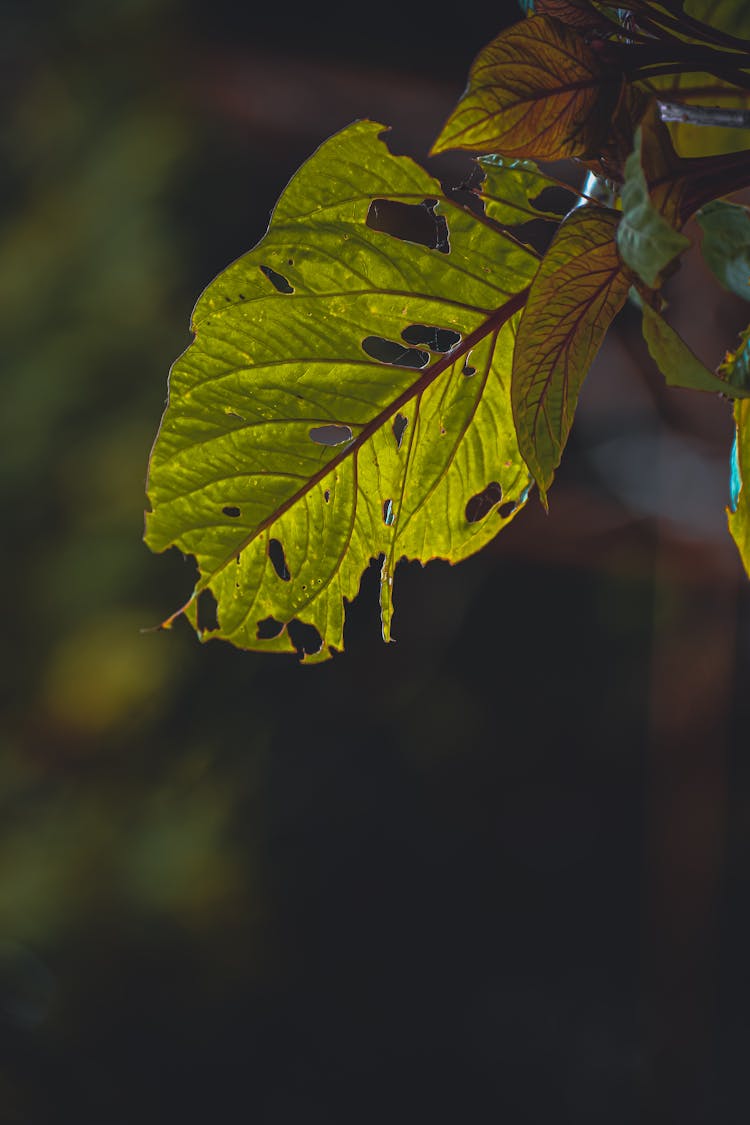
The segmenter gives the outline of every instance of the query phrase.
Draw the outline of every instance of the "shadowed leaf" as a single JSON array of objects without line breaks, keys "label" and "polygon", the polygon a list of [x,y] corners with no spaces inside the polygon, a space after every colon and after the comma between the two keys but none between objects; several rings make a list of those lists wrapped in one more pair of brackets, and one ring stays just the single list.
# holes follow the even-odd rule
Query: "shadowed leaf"
[{"label": "shadowed leaf", "polygon": [[711,372],[695,355],[686,343],[664,319],[644,302],[642,306],[643,316],[643,334],[650,353],[665,378],[667,385],[712,393],[721,393],[730,397],[746,397],[750,392],[732,386],[729,380]]},{"label": "shadowed leaf", "polygon": [[506,30],[481,51],[471,69],[468,89],[445,125],[433,148],[434,153],[457,148],[480,152],[500,153],[507,158],[559,159],[576,156],[595,156],[606,136],[623,87],[623,77],[611,64],[607,64],[577,33],[547,16],[534,16]]},{"label": "shadowed leaf", "polygon": [[521,452],[538,485],[543,502],[560,460],[573,420],[580,388],[611,322],[627,297],[629,283],[616,251],[615,234],[619,216],[612,211],[587,206],[572,213],[561,226],[551,244],[534,281],[519,327],[513,365],[512,401]]},{"label": "shadowed leaf", "polygon": [[750,214],[747,208],[717,199],[703,207],[696,217],[703,231],[701,248],[704,259],[720,283],[729,291],[746,300],[750,300]]},{"label": "shadowed leaf", "polygon": [[[150,464],[146,542],[157,551],[173,545],[197,558],[200,575],[195,591],[210,589],[217,601],[217,635],[247,649],[293,652],[288,626],[296,620],[318,631],[323,646],[305,659],[324,659],[343,645],[344,599],[354,599],[368,561],[382,555],[381,601],[384,637],[390,637],[392,573],[399,558],[461,560],[489,541],[525,501],[530,478],[515,439],[510,402],[510,370],[517,320],[538,263],[536,255],[446,197],[438,183],[409,159],[391,156],[380,136],[382,125],[358,122],[324,144],[291,181],[275,210],[268,233],[259,245],[222,273],[200,298],[194,316],[195,341],[172,368],[169,401]],[[367,222],[374,198],[436,213],[449,236],[432,248],[411,240],[409,230],[382,231]],[[482,520],[467,519],[466,504],[495,481],[499,495]],[[286,286],[273,286],[259,264],[285,278]],[[426,336],[435,353],[405,343]],[[195,598],[183,610],[196,626]],[[467,379],[463,369],[468,355],[476,374]]]},{"label": "shadowed leaf", "polygon": [[580,31],[592,30],[598,28],[612,26],[606,18],[585,0],[534,0],[533,10],[535,14],[553,17],[562,24]]},{"label": "shadowed leaf", "polygon": [[[739,88],[708,74],[698,73],[686,73],[673,75],[651,77],[650,83],[666,101],[683,101],[689,104],[740,109],[750,108],[750,90]],[[747,136],[745,130],[728,128],[710,127],[681,122],[670,122],[668,127],[676,150],[683,157],[698,157],[737,152],[747,147]],[[703,22],[713,28],[740,38],[750,38],[750,6],[746,0],[686,0],[683,6],[686,14]]]},{"label": "shadowed leaf", "polygon": [[739,391],[750,391],[750,326],[740,334],[740,344],[734,352],[728,352],[718,370],[720,375],[735,389],[735,394]]},{"label": "shadowed leaf", "polygon": [[660,284],[660,275],[669,264],[690,245],[689,239],[674,229],[652,202],[642,162],[643,127],[636,129],[634,149],[625,164],[625,182],[621,192],[622,218],[617,231],[617,245],[622,259],[649,287],[654,288]]}]

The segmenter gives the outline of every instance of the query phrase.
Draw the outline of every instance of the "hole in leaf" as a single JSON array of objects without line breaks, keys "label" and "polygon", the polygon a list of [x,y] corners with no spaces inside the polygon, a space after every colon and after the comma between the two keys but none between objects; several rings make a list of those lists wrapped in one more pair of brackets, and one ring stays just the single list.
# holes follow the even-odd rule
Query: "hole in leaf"
[{"label": "hole in leaf", "polygon": [[226,516],[232,518],[237,518],[241,515],[241,511],[239,507],[231,505],[229,505],[222,508],[222,513]]},{"label": "hole in leaf", "polygon": [[326,504],[330,502],[331,493],[329,489],[326,489],[324,493],[324,500]]},{"label": "hole in leaf", "polygon": [[402,331],[402,337],[408,344],[415,345],[424,344],[433,352],[446,353],[461,341],[461,334],[453,330],[422,324],[412,324]]},{"label": "hole in leaf", "polygon": [[280,635],[284,628],[284,624],[272,617],[268,617],[258,623],[256,635],[258,640],[272,639]]},{"label": "hole in leaf", "polygon": [[330,424],[312,428],[309,432],[309,437],[318,444],[326,446],[336,446],[352,440],[353,436],[351,427],[343,425]]},{"label": "hole in leaf", "polygon": [[294,292],[293,288],[285,277],[266,265],[261,265],[260,270],[268,279],[279,293],[290,294]]},{"label": "hole in leaf", "polygon": [[472,523],[478,522],[483,519],[502,498],[502,489],[499,483],[495,481],[488,484],[485,489],[471,497],[466,505],[465,514],[467,522]]},{"label": "hole in leaf", "polygon": [[283,581],[288,581],[292,578],[287,566],[283,547],[281,543],[278,539],[273,538],[269,540],[268,549],[268,555],[278,577]]},{"label": "hole in leaf", "polygon": [[530,203],[535,209],[545,212],[554,212],[561,215],[569,212],[574,193],[559,186],[555,185],[544,188]]},{"label": "hole in leaf", "polygon": [[383,506],[382,515],[383,521],[386,526],[390,526],[393,524],[394,512],[392,500],[389,498],[384,501]]},{"label": "hole in leaf", "polygon": [[420,204],[407,204],[392,200],[374,199],[370,206],[366,222],[367,226],[374,230],[390,235],[401,240],[416,243],[443,253],[450,253],[448,225],[444,216],[435,214],[434,210],[437,200],[428,198]]},{"label": "hole in leaf", "polygon": [[463,375],[468,378],[472,376],[476,373],[476,368],[468,364],[468,359],[466,359],[463,366],[462,371]]},{"label": "hole in leaf", "polygon": [[392,425],[392,430],[396,443],[397,449],[400,449],[403,438],[403,436],[408,424],[408,419],[400,413],[397,413]]},{"label": "hole in leaf", "polygon": [[515,509],[516,505],[514,502],[510,501],[501,505],[498,509],[498,515],[503,519],[507,519]]},{"label": "hole in leaf", "polygon": [[405,347],[400,343],[376,336],[367,336],[362,343],[362,347],[366,354],[379,361],[387,364],[418,369],[425,367],[430,361],[429,353],[420,349]]},{"label": "hole in leaf", "polygon": [[289,635],[300,657],[317,654],[321,650],[323,643],[321,635],[315,626],[294,619],[289,623],[288,628]]},{"label": "hole in leaf", "polygon": [[217,601],[211,590],[205,589],[199,594],[197,602],[197,628],[200,633],[212,631],[218,629],[218,608]]},{"label": "hole in leaf", "polygon": [[244,423],[246,419],[235,411],[228,407],[225,407],[225,412],[228,417],[232,418]]}]

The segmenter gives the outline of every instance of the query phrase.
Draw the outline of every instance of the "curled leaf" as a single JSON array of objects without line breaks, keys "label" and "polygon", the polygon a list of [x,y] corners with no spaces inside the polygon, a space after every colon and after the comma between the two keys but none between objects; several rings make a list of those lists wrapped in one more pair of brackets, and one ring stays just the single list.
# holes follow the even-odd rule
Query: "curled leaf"
[{"label": "curled leaf", "polygon": [[503,32],[480,52],[470,71],[468,89],[446,123],[432,150],[436,153],[457,148],[478,152],[499,153],[506,157],[554,160],[577,156],[596,156],[609,131],[611,120],[625,84],[621,72],[586,43],[582,36],[547,15],[531,16]]},{"label": "curled leaf", "polygon": [[541,263],[520,322],[513,362],[512,400],[520,450],[539,487],[543,502],[560,460],[573,420],[580,389],[610,324],[628,296],[629,282],[616,251],[615,234],[619,217],[615,211],[586,206],[571,213],[562,224]]},{"label": "curled leaf", "polygon": [[[538,262],[537,255],[444,195],[440,184],[409,159],[391,155],[381,137],[384,127],[363,120],[327,141],[295,176],[278,203],[265,239],[216,278],[200,299],[194,314],[195,341],[171,369],[169,402],[151,458],[146,540],[155,551],[174,545],[197,559],[200,573],[193,598],[182,610],[203,636],[224,637],[244,649],[294,652],[288,626],[295,620],[317,631],[320,647],[308,658],[322,660],[343,646],[344,602],[354,598],[370,559],[381,557],[381,600],[384,637],[390,637],[393,574],[398,559],[465,559],[495,535],[524,503],[530,479],[515,438],[510,401],[510,371],[516,324]],[[467,503],[494,481],[499,497],[478,520],[466,518]],[[200,592],[210,591],[216,602],[216,626],[202,629],[195,609]]]}]

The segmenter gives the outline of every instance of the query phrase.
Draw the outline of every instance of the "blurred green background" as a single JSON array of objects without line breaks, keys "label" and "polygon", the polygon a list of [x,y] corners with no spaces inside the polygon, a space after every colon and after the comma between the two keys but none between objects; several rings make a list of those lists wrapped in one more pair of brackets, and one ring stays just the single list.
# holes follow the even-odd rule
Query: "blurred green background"
[{"label": "blurred green background", "polygon": [[[188,313],[203,285],[263,234],[271,207],[292,172],[323,138],[360,115],[394,123],[393,147],[422,157],[463,84],[474,51],[517,15],[510,3],[443,20],[415,0],[386,0],[375,8],[206,5],[193,0],[34,1],[3,12],[0,297],[4,371],[0,459],[5,627],[0,779],[0,1118],[3,1125],[121,1125],[191,1121],[324,1122],[744,1122],[748,927],[744,910],[750,861],[747,681],[750,641],[747,587],[723,524],[730,422],[722,404],[663,390],[644,354],[635,313],[627,309],[597,364],[547,520],[534,504],[488,551],[458,568],[402,566],[397,576],[396,646],[381,645],[374,572],[349,612],[347,653],[320,669],[197,642],[187,627],[143,634],[186,598],[194,571],[176,552],[156,558],[141,543],[145,472],[173,358],[189,343]],[[694,263],[674,291],[699,351],[730,345],[743,316]]]}]

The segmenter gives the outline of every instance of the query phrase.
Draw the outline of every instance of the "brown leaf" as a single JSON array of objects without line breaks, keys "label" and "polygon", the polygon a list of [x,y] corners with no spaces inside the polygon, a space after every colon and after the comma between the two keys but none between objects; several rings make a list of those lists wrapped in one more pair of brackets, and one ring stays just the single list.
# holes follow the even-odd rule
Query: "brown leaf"
[{"label": "brown leaf", "polygon": [[625,302],[630,282],[618,256],[615,237],[619,214],[603,208],[584,207],[576,210],[562,223],[536,275],[518,328],[512,374],[512,404],[520,451],[539,488],[543,503],[564,449],[573,420],[580,388],[613,318]]},{"label": "brown leaf", "polygon": [[468,89],[444,127],[433,148],[434,153],[456,148],[497,153],[512,158],[560,159],[570,157],[595,157],[606,139],[624,87],[624,76],[606,55],[606,43],[601,51],[587,45],[580,35],[549,16],[534,16],[504,31],[481,52],[472,66]]},{"label": "brown leaf", "polygon": [[536,15],[543,15],[552,17],[569,27],[584,31],[607,27],[609,21],[604,17],[586,0],[535,0],[534,9]]}]

